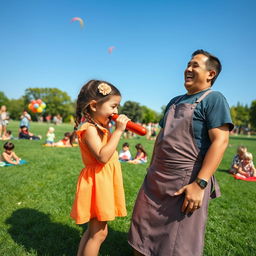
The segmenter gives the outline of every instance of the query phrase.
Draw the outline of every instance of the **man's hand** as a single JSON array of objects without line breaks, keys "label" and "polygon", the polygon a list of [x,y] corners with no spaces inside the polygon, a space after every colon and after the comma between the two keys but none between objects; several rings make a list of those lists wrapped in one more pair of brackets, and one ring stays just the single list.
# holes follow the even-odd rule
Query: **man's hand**
[{"label": "man's hand", "polygon": [[195,182],[192,183],[183,187],[174,194],[175,196],[180,195],[183,193],[185,193],[185,198],[182,207],[181,211],[187,213],[185,214],[191,213],[198,209],[202,206],[202,203],[204,195],[204,189],[200,188],[198,184]]}]

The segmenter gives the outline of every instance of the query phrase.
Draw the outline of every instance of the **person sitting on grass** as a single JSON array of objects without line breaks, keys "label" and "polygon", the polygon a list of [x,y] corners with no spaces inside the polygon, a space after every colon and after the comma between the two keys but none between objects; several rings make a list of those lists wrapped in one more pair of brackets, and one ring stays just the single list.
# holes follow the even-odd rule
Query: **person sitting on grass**
[{"label": "person sitting on grass", "polygon": [[41,138],[41,136],[40,135],[36,136],[33,133],[29,132],[29,131],[27,126],[21,126],[20,129],[19,135],[19,139],[35,140],[40,140]]},{"label": "person sitting on grass", "polygon": [[232,161],[231,167],[229,171],[229,173],[234,174],[236,174],[238,172],[238,168],[240,164],[243,159],[243,156],[246,151],[247,153],[247,148],[244,146],[239,146],[237,149],[237,153],[234,157]]},{"label": "person sitting on grass", "polygon": [[16,155],[14,151],[13,151],[15,146],[14,145],[12,142],[6,142],[3,147],[4,148],[4,152],[1,155],[1,160],[0,158],[1,166],[10,165],[17,165],[25,163],[25,161],[20,158]]},{"label": "person sitting on grass", "polygon": [[67,132],[65,133],[64,134],[64,138],[61,140],[53,144],[53,146],[60,147],[72,147],[71,138],[72,133],[68,132]]},{"label": "person sitting on grass", "polygon": [[122,145],[122,149],[119,153],[119,161],[121,162],[125,162],[131,160],[132,158],[129,148],[129,144],[126,142]]},{"label": "person sitting on grass", "polygon": [[147,161],[147,154],[145,150],[141,144],[136,144],[135,147],[137,151],[135,158],[133,160],[129,160],[128,163],[137,164],[146,163]]},{"label": "person sitting on grass", "polygon": [[11,130],[7,130],[5,134],[5,135],[2,136],[2,140],[8,140],[15,139],[12,135],[12,131]]},{"label": "person sitting on grass", "polygon": [[237,174],[236,175],[236,176],[244,178],[255,177],[256,177],[256,170],[253,163],[253,156],[250,152],[246,152],[243,154],[243,158],[239,165]]},{"label": "person sitting on grass", "polygon": [[49,127],[48,131],[46,135],[46,141],[45,145],[48,146],[54,146],[54,142],[55,136],[54,131],[56,130],[52,127]]}]

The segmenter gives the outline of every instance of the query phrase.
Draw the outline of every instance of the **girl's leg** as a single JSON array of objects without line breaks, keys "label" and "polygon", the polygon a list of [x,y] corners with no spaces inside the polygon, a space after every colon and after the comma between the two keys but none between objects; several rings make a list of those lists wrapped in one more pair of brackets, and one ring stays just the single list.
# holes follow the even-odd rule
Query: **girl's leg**
[{"label": "girl's leg", "polygon": [[89,237],[89,228],[87,228],[87,229],[84,233],[80,241],[78,249],[77,256],[81,256],[84,254],[82,253],[86,243]]},{"label": "girl's leg", "polygon": [[3,126],[2,136],[5,136],[6,134],[6,129],[7,131],[6,126]]},{"label": "girl's leg", "polygon": [[82,256],[97,256],[99,252],[100,247],[104,240],[106,239],[108,231],[107,224],[107,222],[99,221],[96,219],[92,219],[89,224],[88,231],[88,237],[85,236],[84,240],[85,242],[84,247],[82,251]]}]

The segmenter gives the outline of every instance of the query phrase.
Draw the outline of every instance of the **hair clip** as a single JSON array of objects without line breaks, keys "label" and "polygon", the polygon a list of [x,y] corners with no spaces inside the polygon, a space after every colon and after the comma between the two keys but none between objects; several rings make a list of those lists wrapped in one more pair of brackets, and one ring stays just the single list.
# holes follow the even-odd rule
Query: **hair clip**
[{"label": "hair clip", "polygon": [[98,87],[99,93],[100,93],[105,96],[106,95],[110,94],[112,90],[110,86],[109,85],[105,83],[101,83],[101,85],[100,83]]}]

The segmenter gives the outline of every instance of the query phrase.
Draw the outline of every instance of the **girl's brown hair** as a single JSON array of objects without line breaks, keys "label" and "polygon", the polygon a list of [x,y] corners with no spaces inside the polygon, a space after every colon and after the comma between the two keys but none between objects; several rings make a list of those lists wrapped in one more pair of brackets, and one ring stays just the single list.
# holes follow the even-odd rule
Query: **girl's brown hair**
[{"label": "girl's brown hair", "polygon": [[136,149],[142,151],[143,152],[146,157],[147,155],[147,154],[145,150],[141,144],[136,144],[135,147]]},{"label": "girl's brown hair", "polygon": [[[80,123],[83,116],[86,116],[86,114],[90,114],[90,110],[89,105],[92,100],[95,100],[96,102],[101,104],[107,101],[112,96],[121,96],[121,95],[118,89],[113,85],[105,81],[99,80],[91,80],[85,84],[81,89],[77,99],[76,105],[75,124],[75,128],[77,128]],[[106,84],[110,86],[111,90],[108,94],[104,95],[98,88],[100,84]]]},{"label": "girl's brown hair", "polygon": [[[98,104],[102,104],[109,100],[110,96],[121,96],[120,92],[115,86],[108,82],[101,80],[90,80],[82,87],[79,93],[76,103],[75,123],[74,130],[77,130],[77,128],[81,122],[82,118],[85,117],[86,119],[90,119],[90,107],[89,105],[92,100],[95,100]],[[110,87],[110,90],[105,93],[104,94],[101,90],[100,92],[99,86],[103,84]]]}]

